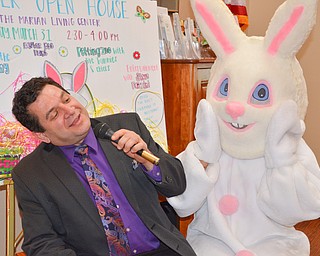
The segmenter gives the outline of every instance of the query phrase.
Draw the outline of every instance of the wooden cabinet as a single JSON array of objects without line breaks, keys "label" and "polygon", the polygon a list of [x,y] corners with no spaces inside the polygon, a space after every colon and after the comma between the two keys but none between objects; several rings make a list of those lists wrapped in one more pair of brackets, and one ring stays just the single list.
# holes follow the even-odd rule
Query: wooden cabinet
[{"label": "wooden cabinet", "polygon": [[[194,131],[196,116],[196,110],[199,101],[206,96],[206,89],[212,64],[214,63],[214,59],[208,59],[206,60],[162,60],[161,63],[162,77],[164,104],[165,112],[167,137],[168,141],[168,149],[170,154],[175,156],[184,150],[190,141],[194,140]],[[193,218],[192,216],[184,218],[179,218],[180,230],[185,236],[186,234],[187,227]]]},{"label": "wooden cabinet", "polygon": [[195,117],[197,105],[200,100],[205,97],[206,86],[208,82],[211,67],[215,59],[210,59],[208,60],[162,60],[161,63],[164,104],[165,109],[166,127],[168,142],[169,154],[176,155],[184,150],[189,142],[193,140],[194,138],[193,132],[195,123]]}]

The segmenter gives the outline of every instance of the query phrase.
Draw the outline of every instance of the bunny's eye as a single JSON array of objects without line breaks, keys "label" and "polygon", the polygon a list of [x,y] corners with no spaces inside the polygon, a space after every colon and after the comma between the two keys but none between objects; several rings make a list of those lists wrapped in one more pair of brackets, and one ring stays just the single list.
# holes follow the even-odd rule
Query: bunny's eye
[{"label": "bunny's eye", "polygon": [[228,95],[228,89],[229,91],[228,84],[228,78],[225,78],[222,82],[220,86],[218,91],[218,95],[217,96],[221,98],[227,97]]},{"label": "bunny's eye", "polygon": [[251,103],[259,105],[264,105],[270,103],[270,98],[269,89],[267,85],[263,83],[260,83],[254,90],[252,94]]}]

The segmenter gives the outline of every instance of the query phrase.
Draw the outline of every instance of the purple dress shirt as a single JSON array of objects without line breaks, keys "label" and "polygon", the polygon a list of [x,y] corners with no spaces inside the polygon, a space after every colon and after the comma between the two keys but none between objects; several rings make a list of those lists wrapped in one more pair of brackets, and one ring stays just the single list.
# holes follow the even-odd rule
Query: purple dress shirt
[{"label": "purple dress shirt", "polygon": [[[130,247],[133,255],[153,250],[159,247],[160,243],[158,239],[150,232],[135,212],[127,200],[120,187],[106,158],[91,128],[83,143],[88,145],[89,149],[89,156],[95,163],[102,173],[108,185],[116,203],[119,207],[119,211],[123,220],[126,229]],[[92,193],[81,164],[80,158],[74,154],[75,146],[64,146],[60,148],[66,156],[68,161],[71,165],[91,198],[93,202],[95,202],[93,198]],[[146,174],[156,181],[161,181],[161,172],[159,167],[156,166],[150,171],[145,170]]]}]

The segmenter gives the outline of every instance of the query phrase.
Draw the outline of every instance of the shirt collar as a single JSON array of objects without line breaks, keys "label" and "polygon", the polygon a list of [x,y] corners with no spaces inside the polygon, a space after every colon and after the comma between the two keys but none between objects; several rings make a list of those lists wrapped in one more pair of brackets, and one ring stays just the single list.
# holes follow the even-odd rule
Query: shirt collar
[{"label": "shirt collar", "polygon": [[[90,127],[89,131],[82,144],[87,144],[91,151],[92,149],[94,153],[98,152],[98,142],[95,136],[92,128]],[[65,146],[61,146],[59,147],[64,153],[67,157],[73,161],[74,156],[74,152],[76,147],[75,145],[69,145]]]}]

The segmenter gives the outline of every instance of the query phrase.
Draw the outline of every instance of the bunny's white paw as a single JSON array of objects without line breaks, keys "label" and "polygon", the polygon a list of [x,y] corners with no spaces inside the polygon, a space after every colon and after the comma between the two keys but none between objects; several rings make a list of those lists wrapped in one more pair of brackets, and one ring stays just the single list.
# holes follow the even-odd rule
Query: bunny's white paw
[{"label": "bunny's white paw", "polygon": [[219,129],[216,116],[209,102],[203,99],[199,103],[196,116],[196,123],[194,133],[196,139],[196,143],[194,143],[194,151],[197,158],[204,161],[208,163],[212,163],[217,162],[219,158],[221,153],[221,149],[219,133]]},{"label": "bunny's white paw", "polygon": [[270,168],[277,168],[294,164],[297,160],[296,155],[298,144],[305,130],[305,126],[303,120],[300,120],[298,116],[297,105],[294,101],[290,100],[282,104],[278,110],[277,110],[272,118],[267,132],[266,149],[266,155],[265,155],[267,167]]}]

